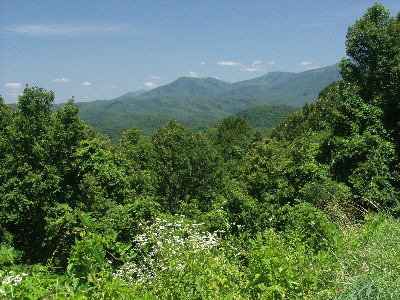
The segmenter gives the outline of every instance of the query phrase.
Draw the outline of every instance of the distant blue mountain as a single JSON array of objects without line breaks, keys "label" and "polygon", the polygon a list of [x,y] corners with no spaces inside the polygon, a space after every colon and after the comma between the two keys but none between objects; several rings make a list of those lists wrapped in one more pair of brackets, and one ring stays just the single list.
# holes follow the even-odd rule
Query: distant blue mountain
[{"label": "distant blue mountain", "polygon": [[255,106],[270,104],[277,104],[301,107],[306,103],[314,102],[322,89],[331,83],[338,80],[340,76],[336,65],[323,68],[310,70],[300,73],[278,72],[271,72],[259,77],[249,80],[232,83],[225,82],[214,78],[202,78],[182,77],[170,83],[148,91],[143,90],[126,94],[111,100],[102,100],[78,103],[81,117],[85,122],[99,131],[115,137],[130,127],[137,126],[143,129],[145,133],[150,134],[157,127],[173,118],[191,128],[195,128],[217,123],[223,118]]}]

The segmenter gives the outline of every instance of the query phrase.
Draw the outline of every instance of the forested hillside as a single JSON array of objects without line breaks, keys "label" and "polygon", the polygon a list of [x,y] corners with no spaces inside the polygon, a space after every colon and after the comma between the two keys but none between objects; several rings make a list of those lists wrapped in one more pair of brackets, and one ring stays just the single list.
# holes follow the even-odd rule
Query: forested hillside
[{"label": "forested hillside", "polygon": [[243,110],[235,114],[237,116],[243,117],[253,128],[262,132],[266,132],[269,131],[275,127],[285,118],[294,112],[300,110],[300,107],[295,107],[287,105],[271,104],[265,105],[252,107],[248,109]]},{"label": "forested hillside", "polygon": [[341,78],[323,89],[315,103],[307,104],[287,117],[264,136],[239,115],[226,117],[204,134],[195,132],[176,121],[167,121],[148,137],[137,126],[126,130],[115,145],[81,120],[78,105],[71,100],[56,112],[52,111],[53,93],[37,87],[26,87],[15,111],[0,99],[0,298],[5,299],[400,299],[400,293],[400,159],[400,13],[394,18],[383,6],[376,4],[348,29],[346,47],[347,57],[340,62]]},{"label": "forested hillside", "polygon": [[[193,130],[207,126],[216,126],[222,119],[254,106],[270,104],[279,104],[300,107],[306,103],[315,102],[318,94],[325,86],[339,79],[340,75],[336,65],[299,73],[277,72],[272,72],[250,80],[233,83],[229,83],[213,78],[198,78],[182,77],[169,84],[159,87],[147,92],[129,93],[115,99],[77,103],[80,109],[80,116],[85,123],[93,127],[96,131],[108,135],[115,143],[123,132],[133,126],[140,127],[145,135],[151,136],[158,127],[173,119]],[[57,108],[62,105],[56,105]]]}]

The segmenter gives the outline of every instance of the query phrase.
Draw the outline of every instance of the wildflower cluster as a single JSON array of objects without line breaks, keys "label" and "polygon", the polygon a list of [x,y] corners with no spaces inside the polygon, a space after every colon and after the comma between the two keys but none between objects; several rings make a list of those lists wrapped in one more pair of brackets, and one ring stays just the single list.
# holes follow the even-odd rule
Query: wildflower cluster
[{"label": "wildflower cluster", "polygon": [[14,275],[14,271],[9,271],[8,273],[4,274],[4,275],[0,273],[0,278],[1,282],[0,289],[0,296],[6,296],[8,292],[9,293],[13,294],[14,287],[18,286],[22,281],[24,277],[28,276],[28,274],[24,273]]},{"label": "wildflower cluster", "polygon": [[177,216],[178,220],[170,221],[157,218],[153,224],[141,224],[143,234],[137,235],[134,241],[135,247],[131,250],[138,254],[136,261],[132,261],[127,263],[114,274],[114,277],[119,277],[125,281],[129,281],[136,280],[138,283],[149,284],[156,278],[158,273],[166,270],[170,268],[182,269],[189,263],[194,263],[194,261],[204,255],[209,255],[213,249],[217,247],[220,241],[216,233],[212,233],[201,230],[203,223],[190,223],[181,216]]}]

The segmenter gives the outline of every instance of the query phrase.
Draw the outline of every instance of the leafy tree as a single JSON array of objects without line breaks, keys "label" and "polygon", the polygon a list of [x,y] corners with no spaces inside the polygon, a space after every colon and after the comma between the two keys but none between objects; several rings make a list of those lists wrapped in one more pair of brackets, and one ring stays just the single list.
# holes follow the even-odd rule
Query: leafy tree
[{"label": "leafy tree", "polygon": [[260,139],[260,137],[252,128],[243,117],[236,116],[232,116],[224,119],[218,127],[216,134],[216,143],[219,147],[221,152],[226,160],[231,159],[239,159],[243,157],[246,152],[249,148],[252,142],[254,142],[258,139]]},{"label": "leafy tree", "polygon": [[12,112],[10,107],[4,103],[4,101],[2,97],[0,95],[0,130],[3,131],[4,131],[6,126],[9,124]]},{"label": "leafy tree", "polygon": [[154,163],[153,170],[157,173],[156,193],[164,209],[172,213],[183,212],[185,206],[189,210],[195,209],[206,210],[210,208],[210,202],[221,187],[222,182],[219,158],[209,141],[199,134],[194,134],[183,126],[174,121],[170,121],[163,128],[159,128],[153,136],[152,141],[154,148]]},{"label": "leafy tree", "polygon": [[86,211],[94,211],[99,214],[104,213],[107,209],[111,207],[116,203],[123,203],[130,198],[130,190],[126,180],[127,179],[121,162],[111,152],[107,145],[107,141],[97,138],[89,140],[85,140],[81,142],[72,157],[73,163],[73,170],[75,174],[75,181],[74,186],[75,190],[74,205]]},{"label": "leafy tree", "polygon": [[[9,233],[13,237],[15,245],[18,250],[23,250],[39,248],[44,240],[43,232],[45,224],[44,220],[45,210],[52,203],[61,179],[54,167],[47,164],[46,158],[48,157],[46,135],[48,134],[51,117],[50,107],[54,97],[53,92],[47,92],[39,88],[30,88],[26,87],[22,96],[20,96],[19,111],[13,113],[13,118],[7,127],[2,144],[4,157],[2,157],[0,164],[1,223],[5,234]],[[32,251],[27,251],[30,258],[36,259],[42,254]]]},{"label": "leafy tree", "polygon": [[0,141],[2,151],[0,165],[0,225],[3,230],[1,240],[13,244],[16,249],[24,252],[23,260],[34,262],[43,261],[52,256],[62,243],[72,244],[73,236],[67,237],[67,233],[76,222],[77,210],[92,211],[98,216],[105,213],[115,203],[121,203],[125,197],[129,200],[130,190],[125,183],[126,176],[117,161],[106,146],[106,141],[97,138],[79,119],[77,107],[72,100],[57,113],[52,113],[51,107],[55,94],[36,87],[26,87],[23,95],[19,97],[18,111],[10,111],[1,104],[0,108],[11,118],[1,120]]},{"label": "leafy tree", "polygon": [[356,21],[354,25],[350,26],[347,34],[346,51],[349,58],[341,61],[341,72],[345,81],[351,83],[354,88],[357,87],[356,92],[362,99],[365,103],[380,106],[384,112],[382,118],[386,130],[392,133],[397,140],[399,139],[400,105],[399,99],[400,97],[400,12],[396,18],[390,16],[390,12],[381,5],[377,4],[369,8],[362,18]]},{"label": "leafy tree", "polygon": [[[342,209],[352,202],[352,206],[363,213],[373,210],[390,210],[395,214],[399,209],[399,172],[398,163],[399,145],[397,136],[398,128],[398,118],[399,56],[398,48],[399,44],[398,23],[399,18],[391,18],[388,11],[379,4],[367,10],[363,18],[350,27],[347,37],[347,53],[350,58],[342,60],[341,67],[342,79],[323,90],[315,104],[305,105],[302,110],[285,119],[277,128],[273,130],[270,136],[287,142],[292,158],[286,169],[287,176],[295,190],[307,190],[306,186],[320,185],[349,187],[350,191],[342,205]],[[331,208],[335,203],[330,203]]]},{"label": "leafy tree", "polygon": [[363,17],[350,27],[347,36],[346,49],[349,59],[343,59],[341,63],[341,72],[343,76],[343,80],[340,85],[341,102],[337,106],[332,121],[333,135],[329,143],[332,150],[331,155],[333,172],[337,178],[352,187],[358,203],[364,208],[376,210],[383,210],[388,208],[395,211],[399,209],[398,193],[399,179],[398,158],[399,148],[400,92],[400,15],[395,18],[390,17],[390,13],[381,5],[377,4],[367,10]]},{"label": "leafy tree", "polygon": [[4,101],[0,96],[0,157],[2,160],[5,156],[6,152],[6,147],[7,131],[8,131],[7,127],[11,124],[13,116],[12,112],[10,107],[4,103]]},{"label": "leafy tree", "polygon": [[154,161],[154,154],[153,145],[150,139],[142,134],[140,128],[133,127],[123,133],[119,143],[114,150],[121,159],[124,160],[126,170],[129,174],[129,179],[134,190],[141,195],[154,195],[155,179],[156,175],[152,168]]}]

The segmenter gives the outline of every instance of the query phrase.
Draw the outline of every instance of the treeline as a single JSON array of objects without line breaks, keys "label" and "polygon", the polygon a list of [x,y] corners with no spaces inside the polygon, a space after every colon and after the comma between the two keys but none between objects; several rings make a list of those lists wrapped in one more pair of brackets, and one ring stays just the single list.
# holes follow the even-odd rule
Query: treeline
[{"label": "treeline", "polygon": [[383,6],[376,4],[349,29],[347,37],[347,58],[340,63],[342,79],[323,89],[315,104],[308,104],[285,119],[264,137],[239,116],[225,118],[218,127],[199,134],[174,121],[162,126],[149,138],[137,128],[127,130],[116,145],[81,122],[77,105],[71,100],[57,112],[51,112],[54,94],[37,87],[26,87],[15,111],[0,100],[0,262],[1,274],[0,297],[20,299],[366,299],[398,299],[400,295],[398,259],[400,255],[399,193],[400,115],[400,14],[393,18]]}]

